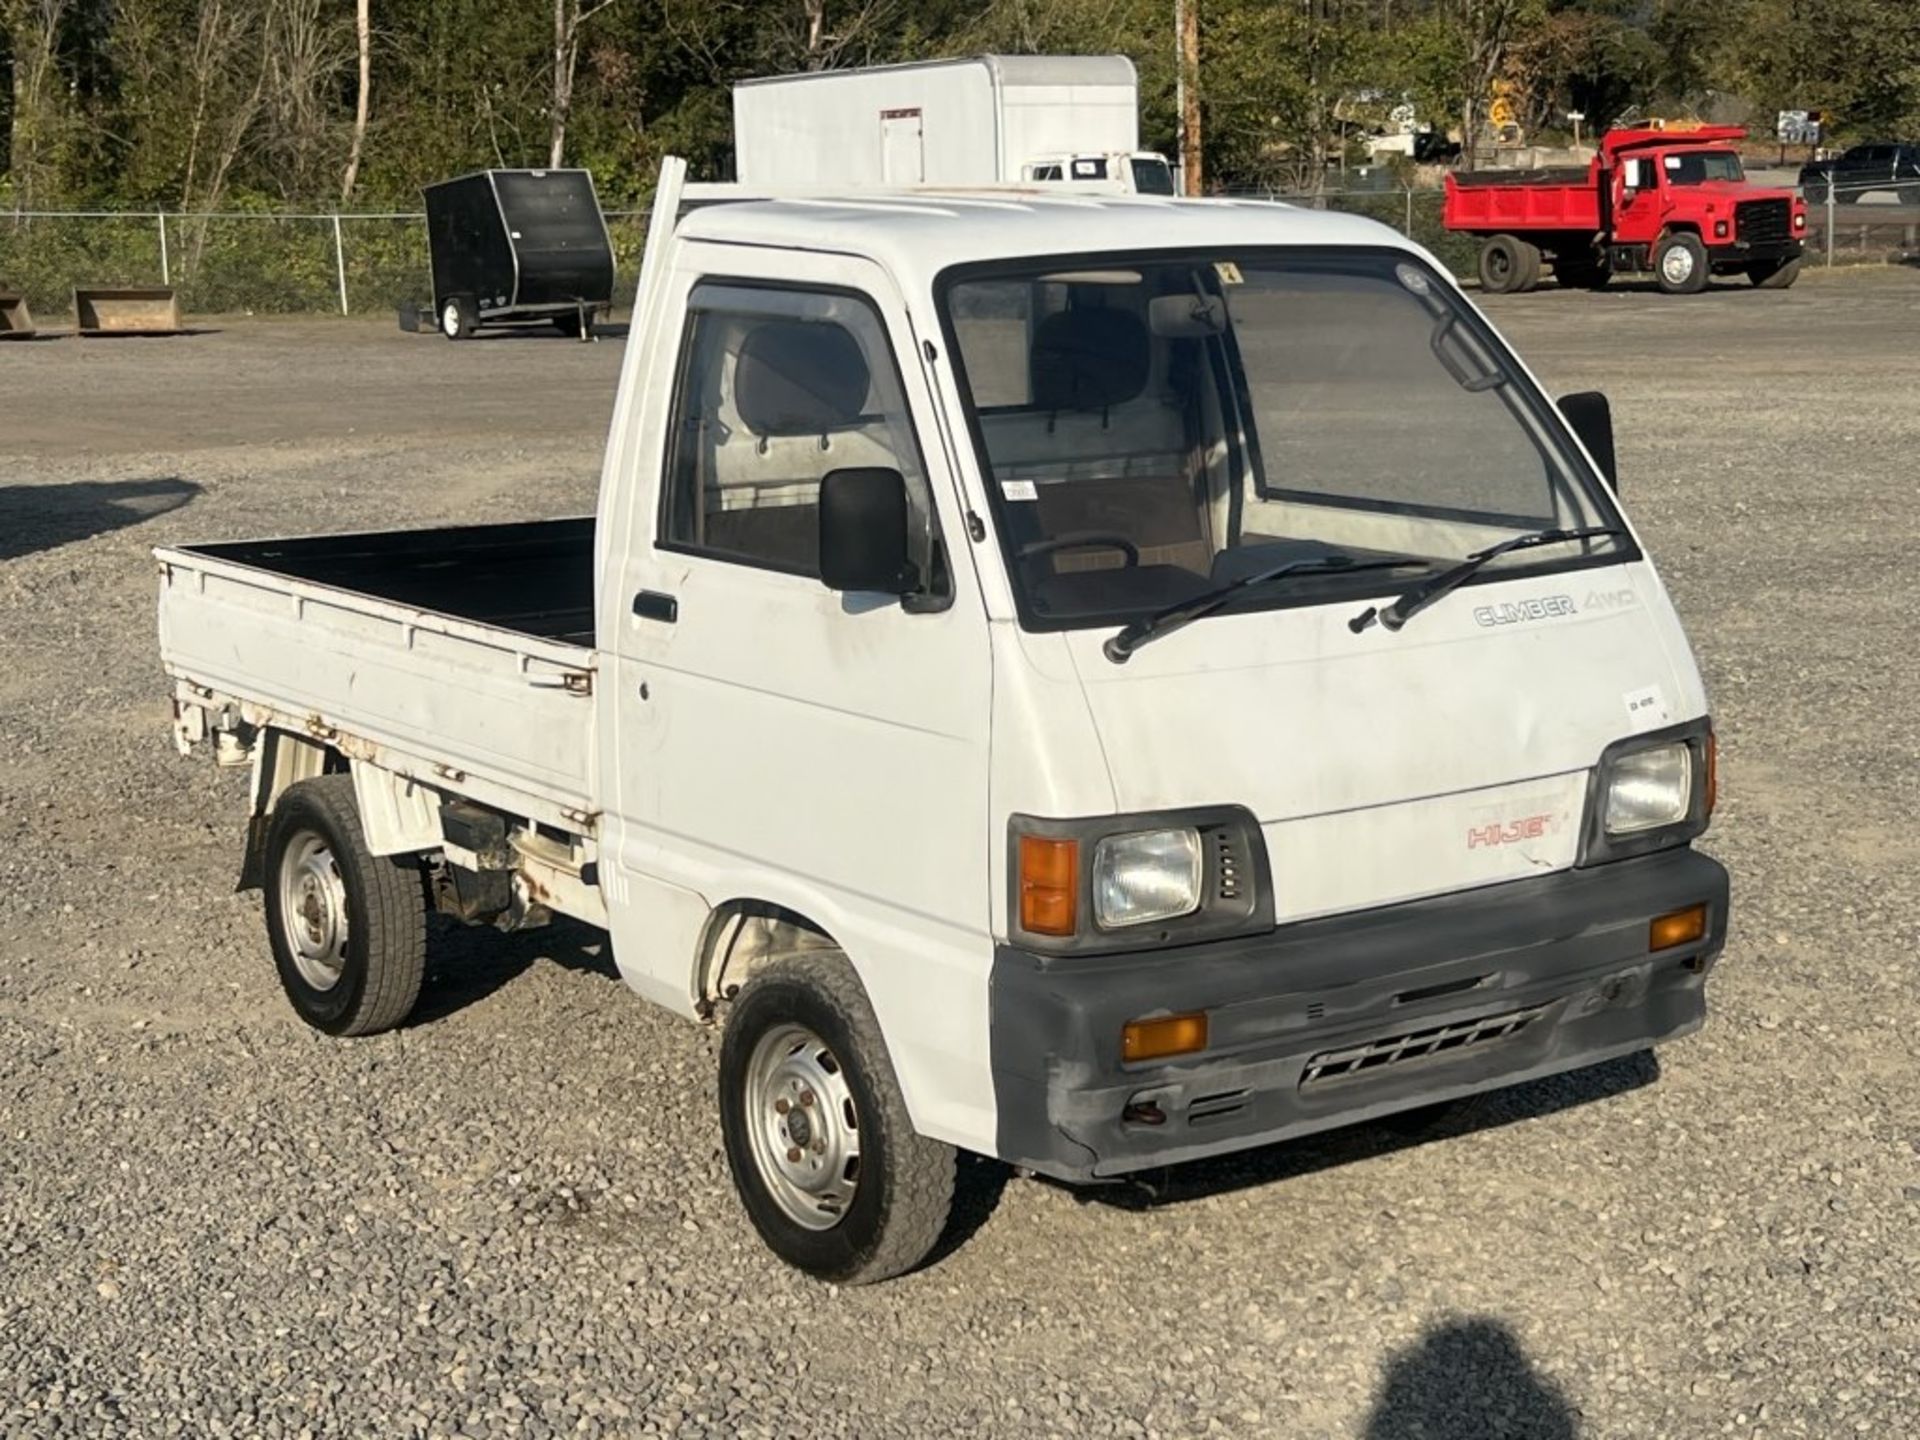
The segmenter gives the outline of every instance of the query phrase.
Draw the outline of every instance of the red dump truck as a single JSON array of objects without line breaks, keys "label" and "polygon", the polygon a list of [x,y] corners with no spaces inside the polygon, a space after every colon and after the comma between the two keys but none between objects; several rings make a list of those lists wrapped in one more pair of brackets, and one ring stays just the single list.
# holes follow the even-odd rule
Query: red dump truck
[{"label": "red dump truck", "polygon": [[1650,272],[1666,293],[1695,293],[1705,288],[1712,275],[1744,274],[1757,286],[1785,289],[1799,273],[1806,225],[1805,206],[1792,189],[1747,184],[1735,142],[1745,137],[1737,126],[1687,129],[1617,129],[1604,134],[1595,158],[1586,167],[1460,172],[1447,176],[1443,222],[1448,230],[1481,238],[1478,272],[1484,289],[1497,294],[1530,290],[1539,282],[1544,263],[1563,287],[1602,288],[1615,273]]}]

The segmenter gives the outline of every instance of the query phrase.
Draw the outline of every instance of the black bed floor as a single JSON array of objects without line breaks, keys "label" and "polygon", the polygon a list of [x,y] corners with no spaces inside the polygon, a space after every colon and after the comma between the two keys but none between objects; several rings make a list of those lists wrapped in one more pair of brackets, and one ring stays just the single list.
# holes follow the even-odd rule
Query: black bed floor
[{"label": "black bed floor", "polygon": [[593,646],[593,517],[562,520],[197,545],[190,552],[534,636],[582,646]]}]

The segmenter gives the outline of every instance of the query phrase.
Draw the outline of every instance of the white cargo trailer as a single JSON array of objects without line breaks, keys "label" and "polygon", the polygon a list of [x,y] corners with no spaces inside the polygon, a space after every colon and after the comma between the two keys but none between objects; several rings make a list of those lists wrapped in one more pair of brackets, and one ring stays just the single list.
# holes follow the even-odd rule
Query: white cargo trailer
[{"label": "white cargo trailer", "polygon": [[1059,181],[1106,181],[1138,193],[1173,195],[1173,177],[1164,156],[1139,149],[1138,88],[1133,62],[1123,56],[985,56],[954,60],[763,78],[736,84],[733,95],[737,178],[744,184],[796,187],[963,185]]}]

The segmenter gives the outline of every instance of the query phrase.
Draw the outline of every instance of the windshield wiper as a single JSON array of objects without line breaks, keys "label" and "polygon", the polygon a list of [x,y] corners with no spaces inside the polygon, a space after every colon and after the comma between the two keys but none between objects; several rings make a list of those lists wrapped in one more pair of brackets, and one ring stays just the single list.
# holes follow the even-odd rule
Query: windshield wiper
[{"label": "windshield wiper", "polygon": [[1617,527],[1588,527],[1571,529],[1556,528],[1520,535],[1470,555],[1454,566],[1418,584],[1381,610],[1370,606],[1349,620],[1349,629],[1358,635],[1377,620],[1389,631],[1398,631],[1415,615],[1457,588],[1493,559],[1510,552],[1550,544],[1608,537],[1624,538],[1627,532]]},{"label": "windshield wiper", "polygon": [[1302,574],[1348,574],[1425,565],[1430,562],[1405,557],[1362,562],[1339,554],[1296,561],[1248,575],[1130,623],[1104,642],[1103,652],[1114,664],[1124,664],[1133,652],[1148,643],[1214,613],[1250,589]]}]

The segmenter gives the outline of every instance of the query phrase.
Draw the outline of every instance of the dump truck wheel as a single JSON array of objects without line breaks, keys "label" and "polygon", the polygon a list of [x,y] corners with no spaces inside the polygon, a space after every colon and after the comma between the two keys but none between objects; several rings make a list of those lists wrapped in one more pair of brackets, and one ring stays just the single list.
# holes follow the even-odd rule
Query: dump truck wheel
[{"label": "dump truck wheel", "polygon": [[451,297],[443,303],[440,313],[440,330],[450,340],[470,338],[476,327],[476,318],[472,302],[464,297]]},{"label": "dump truck wheel", "polygon": [[567,313],[553,317],[553,325],[564,336],[577,339],[592,339],[598,324],[596,314],[590,310],[584,313],[584,327],[581,313]]},{"label": "dump truck wheel", "polygon": [[281,795],[270,820],[266,848],[266,917],[271,946],[283,988],[297,1013],[313,1028],[335,1036],[368,1035],[398,1026],[413,1009],[423,983],[425,947],[425,896],[417,864],[408,856],[374,857],[367,849],[351,776],[337,773],[299,782]]},{"label": "dump truck wheel", "polygon": [[1669,294],[1697,294],[1707,287],[1710,277],[1709,261],[1706,249],[1699,237],[1689,232],[1675,232],[1661,241],[1655,253],[1654,270],[1660,289]]},{"label": "dump truck wheel", "polygon": [[1478,267],[1482,288],[1490,293],[1515,293],[1529,290],[1537,283],[1540,266],[1540,253],[1537,247],[1510,234],[1500,234],[1489,238],[1482,244]]},{"label": "dump truck wheel", "polygon": [[913,1129],[878,1021],[851,966],[839,952],[819,949],[774,960],[756,971],[730,1008],[719,1061],[719,1096],[725,1149],[736,1189],[757,1232],[780,1259],[820,1279],[851,1284],[878,1282],[912,1269],[926,1259],[945,1229],[954,1193],[956,1165],[953,1147],[921,1136]]},{"label": "dump truck wheel", "polygon": [[1777,289],[1790,288],[1797,279],[1803,264],[1801,256],[1784,261],[1759,262],[1750,267],[1747,273],[1753,284],[1758,288]]}]

